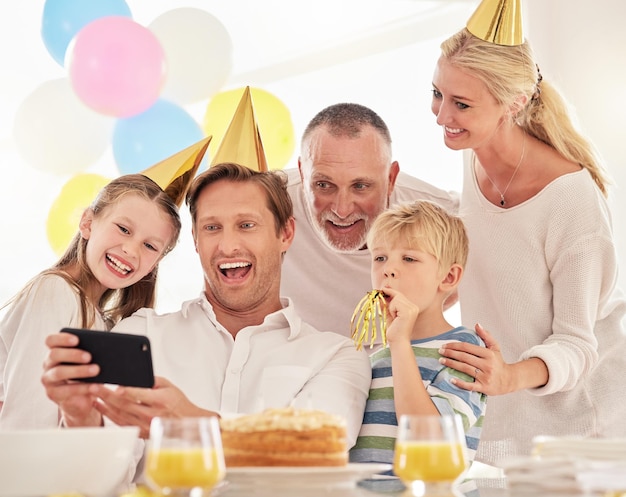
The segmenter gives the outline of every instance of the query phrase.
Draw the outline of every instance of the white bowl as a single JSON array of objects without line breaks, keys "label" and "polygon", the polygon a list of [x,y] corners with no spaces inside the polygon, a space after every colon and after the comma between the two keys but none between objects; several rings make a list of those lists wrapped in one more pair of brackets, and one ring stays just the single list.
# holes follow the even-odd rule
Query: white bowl
[{"label": "white bowl", "polygon": [[109,427],[105,428],[82,428],[0,431],[0,497],[39,497],[54,494],[78,493],[88,497],[109,497],[128,476],[130,468],[134,461],[134,454],[137,441],[138,429],[134,427]]}]

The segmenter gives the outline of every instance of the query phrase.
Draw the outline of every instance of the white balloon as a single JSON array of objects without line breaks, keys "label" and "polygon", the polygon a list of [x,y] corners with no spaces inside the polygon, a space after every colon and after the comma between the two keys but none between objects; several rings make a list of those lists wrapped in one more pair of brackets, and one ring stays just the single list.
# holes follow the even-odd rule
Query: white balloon
[{"label": "white balloon", "polygon": [[156,18],[148,27],[159,40],[166,56],[168,66],[166,82],[161,96],[182,105],[189,104],[208,99],[219,92],[230,76],[233,64],[233,43],[228,31],[218,19],[209,13],[200,9],[183,7],[168,11]]},{"label": "white balloon", "polygon": [[31,165],[41,170],[60,175],[73,174],[84,171],[101,157],[109,145],[114,121],[110,118],[99,114],[85,106],[74,93],[68,79],[62,78],[44,82],[25,98],[16,112],[13,127],[13,135],[19,152],[23,159]]}]

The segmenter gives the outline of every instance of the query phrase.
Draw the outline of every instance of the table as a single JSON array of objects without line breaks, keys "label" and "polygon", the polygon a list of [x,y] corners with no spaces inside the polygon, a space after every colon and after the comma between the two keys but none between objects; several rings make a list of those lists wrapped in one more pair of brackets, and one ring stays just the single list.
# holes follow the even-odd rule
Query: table
[{"label": "table", "polygon": [[[291,487],[287,486],[274,487],[270,486],[260,487],[239,487],[235,485],[226,485],[224,489],[218,492],[218,497],[410,497],[410,492],[399,486],[399,482],[383,481],[379,480],[374,482],[367,480],[356,485],[341,485],[329,487],[317,486],[311,488],[295,486]],[[507,493],[504,478],[492,479],[468,480],[462,484],[457,495],[452,497],[516,497]]]}]

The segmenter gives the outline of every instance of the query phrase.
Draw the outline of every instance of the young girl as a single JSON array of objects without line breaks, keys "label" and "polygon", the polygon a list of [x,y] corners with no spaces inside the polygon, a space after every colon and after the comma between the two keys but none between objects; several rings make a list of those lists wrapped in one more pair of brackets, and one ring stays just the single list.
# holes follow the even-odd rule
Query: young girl
[{"label": "young girl", "polygon": [[42,364],[46,354],[45,337],[66,327],[108,330],[118,321],[140,308],[154,306],[158,261],[175,246],[181,227],[177,205],[155,182],[141,174],[130,174],[115,179],[103,188],[91,206],[85,210],[79,224],[79,231],[64,254],[56,264],[36,276],[6,305],[10,305],[0,325],[0,429],[33,428],[49,428],[59,424],[58,408],[47,396],[41,384]]}]

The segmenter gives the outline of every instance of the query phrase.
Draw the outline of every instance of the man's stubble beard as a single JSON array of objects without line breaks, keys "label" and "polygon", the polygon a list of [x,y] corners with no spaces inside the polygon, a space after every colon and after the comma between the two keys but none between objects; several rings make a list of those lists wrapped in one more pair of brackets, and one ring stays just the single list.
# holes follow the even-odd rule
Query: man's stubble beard
[{"label": "man's stubble beard", "polygon": [[357,241],[352,241],[346,237],[338,240],[331,238],[326,228],[326,221],[329,220],[327,216],[323,216],[322,219],[315,218],[315,228],[320,234],[325,242],[333,249],[344,252],[349,252],[359,250],[366,247],[367,234],[371,226],[371,223],[368,217],[360,216],[352,222],[355,222],[361,220],[364,222],[364,229],[361,235]]}]

